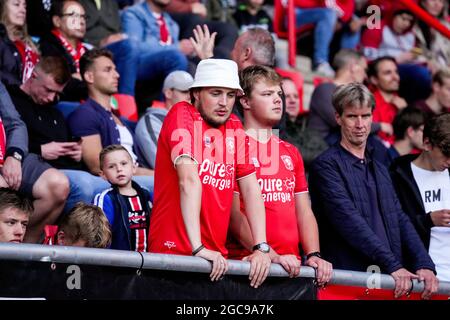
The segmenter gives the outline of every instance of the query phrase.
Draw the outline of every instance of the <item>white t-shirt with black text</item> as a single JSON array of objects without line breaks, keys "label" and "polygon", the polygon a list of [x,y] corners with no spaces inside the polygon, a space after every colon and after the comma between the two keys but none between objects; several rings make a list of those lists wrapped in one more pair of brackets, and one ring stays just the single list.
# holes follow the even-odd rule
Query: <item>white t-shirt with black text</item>
[{"label": "white t-shirt with black text", "polygon": [[[418,167],[412,162],[411,166],[414,178],[419,188],[425,209],[427,213],[443,209],[450,209],[450,178],[447,169],[441,172],[437,171],[430,171]],[[443,281],[450,281],[450,226],[448,227],[432,227],[431,229],[429,253],[436,266],[437,278]]]}]

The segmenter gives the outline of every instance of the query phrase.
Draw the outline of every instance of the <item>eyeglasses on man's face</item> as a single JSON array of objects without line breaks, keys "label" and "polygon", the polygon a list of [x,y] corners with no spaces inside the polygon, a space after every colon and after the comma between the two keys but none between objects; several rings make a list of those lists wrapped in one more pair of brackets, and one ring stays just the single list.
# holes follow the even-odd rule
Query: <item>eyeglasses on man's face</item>
[{"label": "eyeglasses on man's face", "polygon": [[63,17],[68,17],[74,19],[80,19],[87,20],[87,15],[85,14],[81,14],[74,12],[70,12],[72,13],[64,13],[60,16]]}]

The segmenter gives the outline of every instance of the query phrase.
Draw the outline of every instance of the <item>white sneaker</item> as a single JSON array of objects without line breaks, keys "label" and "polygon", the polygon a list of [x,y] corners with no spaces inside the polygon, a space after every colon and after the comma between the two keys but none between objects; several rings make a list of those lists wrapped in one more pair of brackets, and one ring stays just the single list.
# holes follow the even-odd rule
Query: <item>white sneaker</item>
[{"label": "white sneaker", "polygon": [[317,73],[326,77],[334,78],[335,76],[335,72],[328,62],[322,62],[317,66],[315,70]]}]

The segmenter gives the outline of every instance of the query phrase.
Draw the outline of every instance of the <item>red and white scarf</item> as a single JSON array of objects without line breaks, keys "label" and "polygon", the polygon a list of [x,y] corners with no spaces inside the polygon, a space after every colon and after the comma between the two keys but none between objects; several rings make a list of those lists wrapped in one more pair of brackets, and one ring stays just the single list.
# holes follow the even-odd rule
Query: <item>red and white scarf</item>
[{"label": "red and white scarf", "polygon": [[61,33],[58,29],[53,29],[52,32],[59,40],[65,49],[71,56],[73,58],[75,67],[76,67],[76,72],[78,73],[80,72],[79,67],[79,63],[80,59],[84,54],[86,51],[86,49],[81,41],[77,41],[77,45],[75,49],[66,39]]},{"label": "red and white scarf", "polygon": [[14,43],[19,52],[21,56],[23,68],[22,73],[22,83],[26,82],[29,78],[30,78],[35,66],[39,61],[39,54],[31,47],[26,43],[20,40],[18,40],[14,42]]}]

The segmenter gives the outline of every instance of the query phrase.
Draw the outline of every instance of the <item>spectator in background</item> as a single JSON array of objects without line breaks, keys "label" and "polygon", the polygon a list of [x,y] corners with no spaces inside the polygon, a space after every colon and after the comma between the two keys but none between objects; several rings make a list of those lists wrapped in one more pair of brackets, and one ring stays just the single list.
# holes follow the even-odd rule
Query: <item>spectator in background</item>
[{"label": "spectator in background", "polygon": [[16,108],[27,127],[28,135],[28,145],[29,151],[39,156],[39,161],[42,166],[60,169],[68,177],[70,185],[70,191],[64,211],[68,211],[79,201],[90,202],[93,198],[91,182],[85,184],[81,177],[85,175],[93,176],[81,171],[82,167],[80,162],[82,157],[81,141],[74,141],[64,117],[55,106],[55,101],[70,78],[69,68],[62,57],[42,57],[40,61],[33,72],[32,77],[21,86],[8,86],[9,93]]},{"label": "spectator in background", "polygon": [[[393,57],[385,56],[374,60],[369,65],[368,74],[371,85],[371,90],[374,96],[376,107],[373,113],[373,121],[378,122],[385,127],[390,126],[391,130],[394,118],[398,111],[403,109],[407,106],[407,102],[403,98],[398,95],[398,91],[400,82],[400,78],[398,72],[397,63]],[[393,144],[394,140],[393,131],[383,129],[378,132],[379,137],[384,141],[386,146],[389,147]]]},{"label": "spectator in background", "polygon": [[432,93],[426,100],[418,101],[415,106],[416,107],[422,110],[430,117],[443,113],[450,112],[450,68],[445,68],[436,72],[433,77],[432,84]]},{"label": "spectator in background", "polygon": [[360,42],[361,36],[361,32],[363,28],[367,22],[367,18],[364,16],[359,16],[355,13],[358,11],[356,7],[359,1],[351,0],[340,0],[334,1],[326,0],[324,4],[329,4],[328,6],[334,8],[337,13],[338,19],[334,36],[339,42],[339,49],[351,49],[356,50]]},{"label": "spectator in background", "polygon": [[[261,65],[270,67],[274,67],[275,63],[275,43],[273,38],[269,32],[261,28],[250,28],[239,36],[235,43],[234,47],[231,53],[232,60],[236,62],[239,70],[242,70],[249,66],[256,65]],[[283,115],[279,123],[275,125],[274,129],[278,129],[281,138],[284,138],[286,134],[286,114],[283,100]],[[242,115],[239,109],[238,102],[233,111],[242,121]]]},{"label": "spectator in background", "polygon": [[187,57],[195,54],[194,47],[189,39],[180,39],[179,35],[180,31],[178,24],[165,11],[170,0],[147,0],[128,8],[122,13],[121,18],[123,29],[130,39],[135,41],[140,53],[152,56],[152,65],[139,66],[151,75],[159,75],[162,79],[172,71],[177,70],[187,70],[188,62]]},{"label": "spectator in background", "polygon": [[82,41],[86,32],[86,15],[83,7],[78,1],[70,0],[62,0],[53,3],[51,13],[53,24],[53,29],[42,36],[39,43],[42,56],[59,56],[64,58],[69,66],[72,77],[65,87],[61,98],[65,101],[79,101],[87,99],[87,88],[80,75],[79,62],[83,54],[89,49]]},{"label": "spectator in background", "polygon": [[[244,150],[245,135],[240,121],[231,113],[237,94],[242,90],[239,84],[237,64],[230,60],[218,59],[201,60],[197,68],[194,82],[190,90],[192,104],[181,102],[172,107],[165,120],[159,138],[155,169],[155,202],[150,225],[149,242],[149,252],[189,255],[201,257],[212,262],[211,281],[219,280],[228,268],[226,257],[228,252],[225,246],[233,197],[233,190],[236,183],[240,186],[247,211],[255,249],[248,259],[250,263],[250,285],[257,288],[265,279],[269,271],[270,261],[266,240],[266,229],[264,207],[253,164],[247,163],[248,155]],[[201,142],[200,146],[195,146],[194,142]],[[216,151],[213,156],[211,149]]]},{"label": "spectator in background", "polygon": [[[335,116],[335,110],[332,104],[332,95],[338,85],[353,83],[363,83],[367,76],[366,72],[367,68],[367,63],[365,57],[361,54],[353,50],[347,49],[341,49],[335,56],[333,62],[333,66],[336,71],[336,76],[332,82],[325,82],[317,86],[314,90],[311,98],[310,109],[308,116],[308,128],[316,130],[321,137],[325,139],[330,138],[331,135],[335,136],[340,131]],[[380,125],[374,125],[375,132],[380,129]],[[330,144],[333,144],[337,138],[333,138]],[[389,131],[392,132],[392,126]]]},{"label": "spectator in background", "polygon": [[271,18],[268,14],[263,8],[264,0],[245,0],[239,5],[237,9],[233,15],[233,17],[237,24],[240,32],[241,34],[251,28],[261,28],[268,31],[273,35],[273,22]]},{"label": "spectator in background", "polygon": [[281,83],[285,98],[286,103],[286,107],[287,119],[289,124],[293,124],[295,125],[298,120],[299,116],[300,108],[300,99],[298,89],[294,81],[289,78],[283,78]]},{"label": "spectator in background", "polygon": [[[419,20],[414,30],[418,44],[418,46],[421,50],[421,53],[427,57],[429,61],[429,66],[433,74],[440,68],[447,68],[450,64],[450,40],[421,20]],[[448,1],[444,0],[420,0],[419,5],[432,16],[436,18],[445,26],[450,29],[450,23],[446,20],[448,16]]]},{"label": "spectator in background", "polygon": [[337,11],[333,8],[323,6],[323,1],[315,0],[296,0],[295,3],[296,25],[299,27],[309,24],[314,24],[314,42],[313,65],[316,71],[326,77],[334,77],[335,73],[329,63],[329,47],[332,40],[337,19]]},{"label": "spectator in background", "polygon": [[395,117],[393,123],[395,142],[388,150],[388,156],[391,162],[398,157],[409,154],[414,151],[419,151],[423,150],[423,131],[426,118],[425,113],[418,109],[410,107],[407,107],[399,112]]},{"label": "spectator in background", "polygon": [[396,159],[391,169],[391,174],[402,208],[409,216],[436,266],[437,276],[441,281],[450,281],[450,174],[450,114],[446,113],[432,118],[426,122],[423,134],[424,151],[419,155],[407,155]]},{"label": "spectator in background", "polygon": [[312,161],[322,152],[328,148],[328,145],[325,141],[315,129],[309,128],[306,127],[307,117],[306,115],[299,115],[300,102],[298,89],[294,82],[289,78],[283,78],[282,83],[282,87],[285,99],[287,120],[286,123],[286,135],[285,140],[291,143],[301,152],[304,164],[305,171],[308,171]]},{"label": "spectator in background", "polygon": [[[86,32],[85,41],[97,47],[105,48],[111,51],[114,56],[114,62],[120,75],[118,91],[120,93],[134,96],[136,81],[152,80],[161,81],[171,72],[175,70],[187,70],[187,60],[183,54],[171,46],[164,46],[159,44],[159,29],[154,18],[151,30],[154,37],[155,41],[150,43],[145,43],[143,33],[138,33],[138,29],[142,32],[145,30],[139,26],[133,28],[129,37],[121,31],[127,32],[128,24],[121,26],[119,10],[116,0],[79,0],[85,10],[87,18],[86,23]],[[125,16],[129,17],[128,8],[124,13]],[[169,30],[172,26],[168,21]],[[124,30],[120,30],[122,26]]]},{"label": "spectator in background", "polygon": [[400,79],[400,93],[407,101],[411,103],[417,100],[426,98],[430,94],[431,78],[431,74],[426,65],[426,58],[415,51],[415,37],[412,31],[415,22],[415,18],[412,12],[407,9],[401,7],[393,11],[388,21],[384,21],[382,28],[378,28],[366,29],[362,38],[362,45],[366,56],[370,60],[374,60],[381,57],[388,56],[395,58],[398,68]]},{"label": "spectator in background", "polygon": [[[0,145],[6,145],[6,153],[4,157],[0,169],[0,187],[8,187],[14,190],[18,190],[33,199],[34,212],[30,219],[28,231],[25,237],[25,242],[38,242],[46,224],[53,223],[58,217],[63,207],[69,191],[69,183],[67,179],[63,174],[52,168],[47,164],[36,154],[28,153],[28,136],[26,126],[21,119],[14,106],[6,89],[0,81],[0,117],[6,134],[3,141],[0,141]],[[36,97],[52,100],[61,87],[53,83],[53,85],[48,84],[46,88],[32,94]],[[31,82],[40,77],[39,70],[34,70],[30,80]]]},{"label": "spectator in background", "polygon": [[[305,264],[317,269],[317,279],[319,287],[325,284],[331,279],[332,265],[321,258],[317,224],[310,206],[310,202],[302,157],[294,146],[278,138],[272,131],[272,126],[280,120],[282,115],[282,101],[281,78],[274,70],[267,67],[255,65],[244,69],[241,73],[241,83],[244,93],[241,101],[244,111],[244,128],[246,132],[246,143],[249,155],[255,165],[257,178],[260,185],[266,211],[267,238],[272,262],[281,264],[291,277],[297,276],[300,271],[300,245],[306,257]],[[236,245],[230,245],[230,258],[241,259],[250,254],[254,243],[251,233],[243,200],[239,189],[236,185],[230,224],[230,231]],[[270,186],[276,180],[277,188]]]},{"label": "spectator in background", "polygon": [[251,28],[239,36],[234,45],[234,47],[231,53],[231,58],[237,63],[239,70],[242,70],[248,66],[257,64],[272,67],[275,65],[275,43],[270,33],[266,30],[259,28]]},{"label": "spectator in background", "polygon": [[37,48],[28,34],[26,23],[26,5],[25,0],[0,0],[0,79],[5,85],[10,84],[18,85],[24,83],[31,75],[33,69],[39,58],[39,53]]},{"label": "spectator in background", "polygon": [[75,246],[79,247],[102,248],[106,248],[110,246],[111,242],[111,234],[110,225],[103,211],[99,207],[81,202],[79,202],[63,217],[57,226],[46,226],[46,239],[44,240],[44,244],[52,245]]},{"label": "spectator in background", "polygon": [[[89,95],[89,99],[69,115],[68,123],[74,137],[81,137],[82,158],[90,173],[94,175],[99,175],[100,171],[99,154],[103,148],[113,144],[120,144],[124,146],[132,156],[135,163],[137,158],[133,150],[134,146],[133,132],[124,125],[128,124],[125,120],[118,117],[112,112],[111,100],[112,94],[117,92],[119,76],[116,70],[111,53],[104,49],[94,49],[85,53],[80,61],[80,72],[88,88]],[[153,190],[153,171],[139,166],[136,170],[136,175],[134,178],[140,185],[151,191]],[[109,183],[99,178],[93,186],[94,194],[109,187]]]},{"label": "spectator in background", "polygon": [[[434,274],[435,270],[434,265],[407,215],[402,211],[388,172],[387,168],[372,157],[372,149],[367,143],[372,121],[372,114],[375,104],[373,96],[363,84],[340,85],[333,95],[333,105],[336,110],[336,119],[341,128],[341,141],[322,154],[315,160],[309,173],[309,185],[313,211],[317,219],[323,257],[332,263],[334,268],[366,272],[369,266],[375,265],[380,267],[381,272],[391,274],[395,281],[394,295],[396,299],[410,291],[412,278],[425,282],[425,289],[421,298],[428,299],[438,288],[438,282]],[[414,274],[406,269],[412,270]]]},{"label": "spectator in background", "polygon": [[188,39],[194,35],[193,30],[198,25],[206,25],[211,32],[212,33],[217,33],[217,36],[215,40],[214,55],[216,58],[229,59],[231,50],[238,35],[238,31],[235,25],[229,22],[213,21],[207,18],[207,9],[204,3],[199,0],[163,0],[168,3],[166,9],[170,16],[178,25],[180,29],[179,39]]},{"label": "spectator in background", "polygon": [[163,108],[148,107],[145,115],[140,118],[136,127],[135,132],[136,150],[139,158],[142,159],[142,163],[145,167],[153,169],[155,168],[155,163],[158,140],[163,122],[168,112],[172,107],[172,106],[181,101],[189,102],[190,100],[189,88],[193,84],[194,80],[190,74],[184,71],[172,71],[165,79],[163,85],[163,92],[165,99]]},{"label": "spectator in background", "polygon": [[132,177],[136,172],[136,168],[132,158],[127,149],[120,145],[110,145],[102,150],[99,156],[101,176],[111,183],[112,188],[107,189],[97,195],[94,200],[94,204],[100,207],[104,212],[111,226],[112,235],[111,249],[129,250],[143,252],[147,252],[147,239],[149,228],[152,206],[150,193],[135,182],[132,181]]},{"label": "spectator in background", "polygon": [[16,191],[2,187],[0,190],[0,242],[22,243],[26,232],[30,216],[33,211],[32,201]]}]

